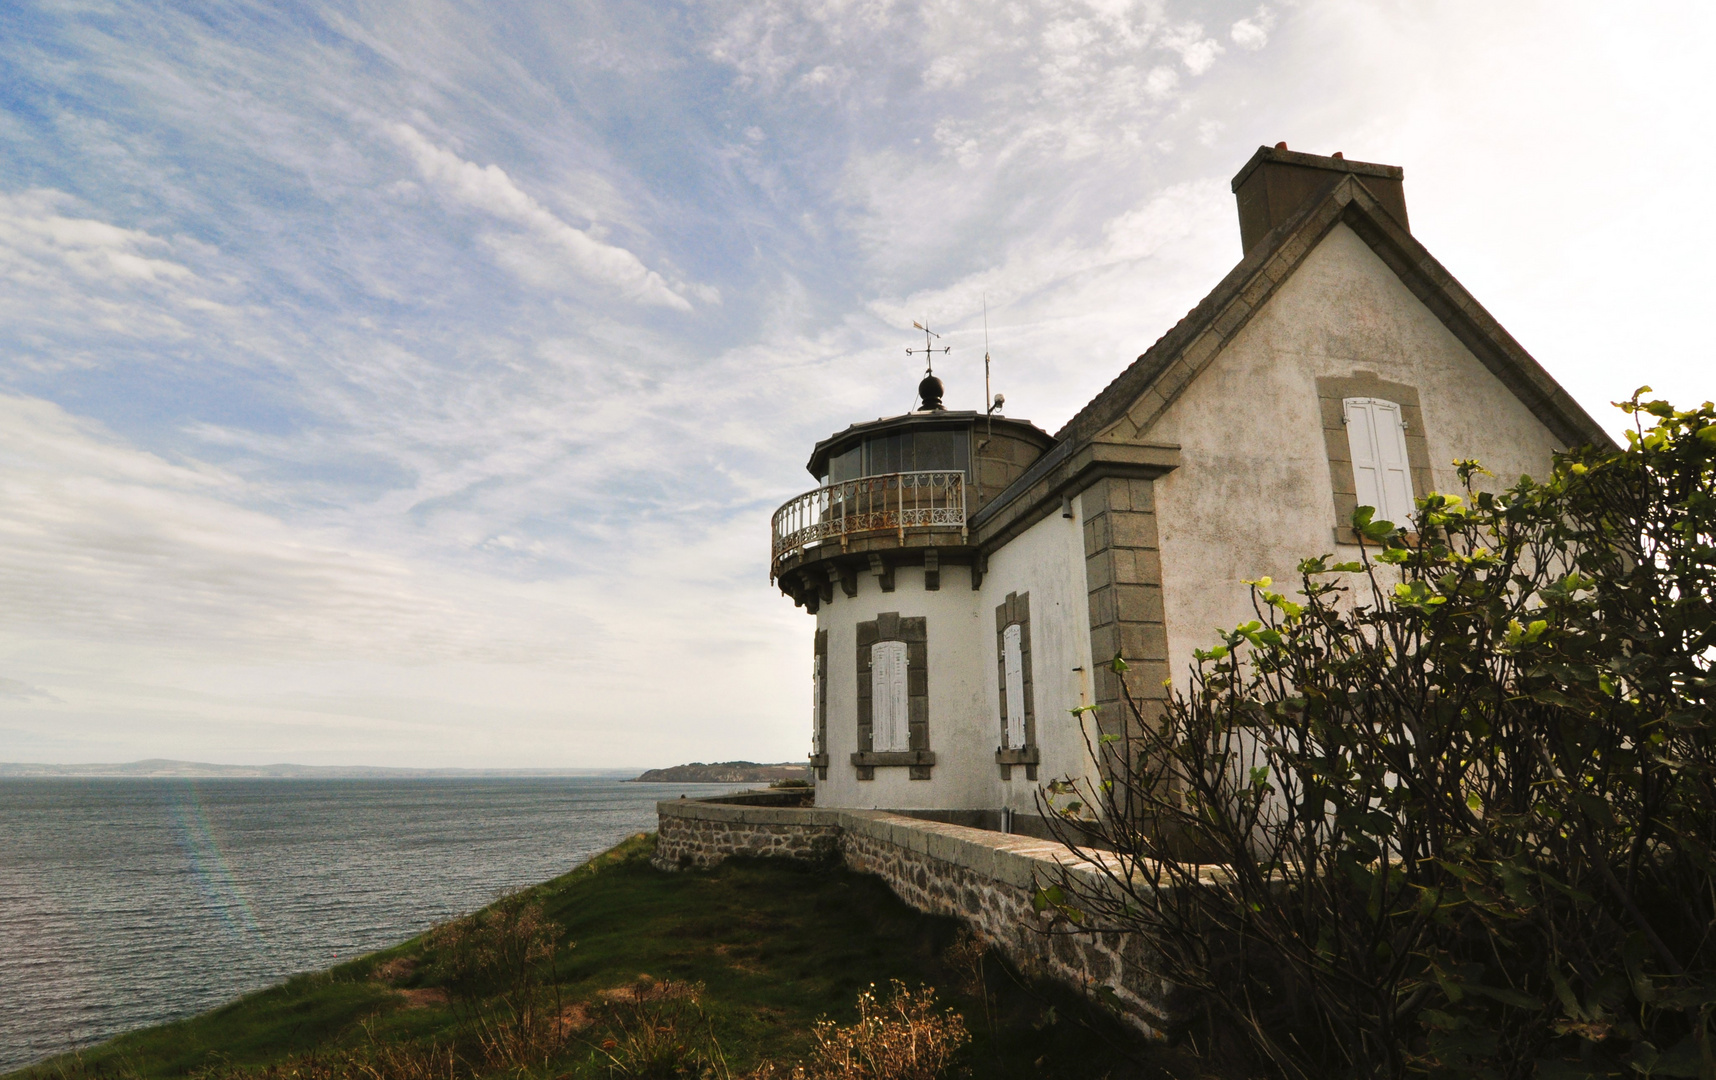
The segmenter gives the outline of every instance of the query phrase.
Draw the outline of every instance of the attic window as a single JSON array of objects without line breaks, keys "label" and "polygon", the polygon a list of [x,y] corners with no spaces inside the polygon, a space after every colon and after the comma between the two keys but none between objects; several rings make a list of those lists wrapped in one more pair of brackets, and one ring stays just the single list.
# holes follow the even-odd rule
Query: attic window
[{"label": "attic window", "polygon": [[1389,521],[1399,525],[1410,525],[1414,511],[1414,494],[1406,438],[1406,428],[1400,403],[1377,398],[1350,397],[1343,399],[1343,419],[1346,429],[1358,505],[1374,507],[1376,519]]},{"label": "attic window", "polygon": [[[1340,377],[1317,377],[1315,384],[1332,489],[1334,540],[1338,545],[1358,542],[1351,526],[1354,509],[1361,504],[1375,507],[1375,518],[1410,527],[1414,495],[1435,490],[1436,482],[1430,464],[1428,428],[1417,388],[1383,379],[1373,372],[1357,370]],[[1392,477],[1393,491],[1387,463],[1402,461],[1401,443],[1408,468]]]}]

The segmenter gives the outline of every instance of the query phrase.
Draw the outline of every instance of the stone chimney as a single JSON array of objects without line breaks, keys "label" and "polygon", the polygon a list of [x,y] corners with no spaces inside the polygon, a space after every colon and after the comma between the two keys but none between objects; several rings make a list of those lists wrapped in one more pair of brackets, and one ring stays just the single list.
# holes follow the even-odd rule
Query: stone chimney
[{"label": "stone chimney", "polygon": [[1404,229],[1409,227],[1403,189],[1402,167],[1345,160],[1339,152],[1327,157],[1288,150],[1284,142],[1272,147],[1261,147],[1233,179],[1231,187],[1237,199],[1243,249],[1248,252],[1276,227],[1344,176],[1355,176]]}]

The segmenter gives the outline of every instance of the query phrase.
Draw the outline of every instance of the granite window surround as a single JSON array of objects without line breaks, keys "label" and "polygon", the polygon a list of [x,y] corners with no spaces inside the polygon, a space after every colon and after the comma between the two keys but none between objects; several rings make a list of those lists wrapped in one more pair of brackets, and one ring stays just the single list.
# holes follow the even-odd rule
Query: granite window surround
[{"label": "granite window surround", "polygon": [[1372,372],[1360,370],[1345,378],[1317,378],[1316,384],[1324,441],[1331,477],[1334,515],[1334,539],[1337,544],[1356,544],[1359,540],[1351,526],[1352,516],[1358,504],[1349,438],[1345,423],[1344,401],[1350,398],[1377,398],[1400,405],[1412,489],[1419,498],[1434,490],[1426,430],[1418,390],[1408,385],[1385,381]]},{"label": "granite window surround", "polygon": [[[850,759],[859,781],[873,780],[877,767],[908,767],[911,780],[929,780],[936,756],[930,749],[927,683],[927,621],[925,617],[901,617],[898,612],[884,612],[873,621],[858,623],[856,635],[857,697],[857,750]],[[898,641],[906,644],[909,750],[881,753],[874,750],[871,666],[873,645],[886,641]]]},{"label": "granite window surround", "polygon": [[[1029,593],[1010,593],[996,609],[997,664],[1000,738],[995,756],[1002,780],[1011,780],[1014,765],[1024,765],[1027,780],[1036,781],[1040,761],[1035,720],[1029,604]],[[1022,703],[1009,702],[1005,641],[1008,627],[1018,626],[1021,658]],[[1008,734],[1009,708],[1022,705],[1025,738],[1023,746],[1012,746]]]},{"label": "granite window surround", "polygon": [[829,756],[827,749],[827,703],[829,667],[828,662],[828,630],[820,629],[815,632],[813,662],[822,676],[814,682],[815,698],[813,702],[814,744],[810,760],[819,780],[828,779]]}]

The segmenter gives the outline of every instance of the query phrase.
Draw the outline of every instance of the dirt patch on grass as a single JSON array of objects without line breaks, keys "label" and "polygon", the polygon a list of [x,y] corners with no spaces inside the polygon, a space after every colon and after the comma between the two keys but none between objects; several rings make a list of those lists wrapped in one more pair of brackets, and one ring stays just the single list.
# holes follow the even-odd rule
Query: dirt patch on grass
[{"label": "dirt patch on grass", "polygon": [[737,949],[725,944],[711,946],[711,951],[722,958],[731,969],[747,975],[767,975],[770,971],[756,960],[754,951],[746,947]]},{"label": "dirt patch on grass", "polygon": [[405,1009],[431,1008],[447,1005],[449,999],[446,991],[439,987],[397,989],[395,992],[403,1001]]},{"label": "dirt patch on grass", "polygon": [[563,1036],[578,1033],[590,1027],[594,1020],[591,1016],[586,1005],[582,1003],[574,1003],[563,1008],[556,1021],[559,1033]]},{"label": "dirt patch on grass", "polygon": [[416,972],[417,960],[407,957],[397,957],[377,965],[371,972],[371,978],[392,985],[397,985],[406,981]]},{"label": "dirt patch on grass", "polygon": [[635,1003],[673,1001],[696,998],[702,990],[701,986],[669,979],[657,980],[647,974],[640,974],[634,982],[620,986],[599,990],[595,993],[601,1001],[608,1003]]}]

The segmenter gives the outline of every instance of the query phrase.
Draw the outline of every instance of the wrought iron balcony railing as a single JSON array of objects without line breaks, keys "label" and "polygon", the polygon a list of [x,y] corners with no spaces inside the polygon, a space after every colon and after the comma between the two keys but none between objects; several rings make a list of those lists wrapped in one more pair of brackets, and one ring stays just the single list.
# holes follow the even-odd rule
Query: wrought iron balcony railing
[{"label": "wrought iron balcony railing", "polygon": [[966,473],[957,470],[904,472],[876,475],[827,485],[796,497],[779,508],[773,516],[771,579],[777,576],[783,562],[809,548],[838,541],[844,551],[853,537],[894,532],[902,546],[909,530],[958,529],[963,542],[967,532]]}]

